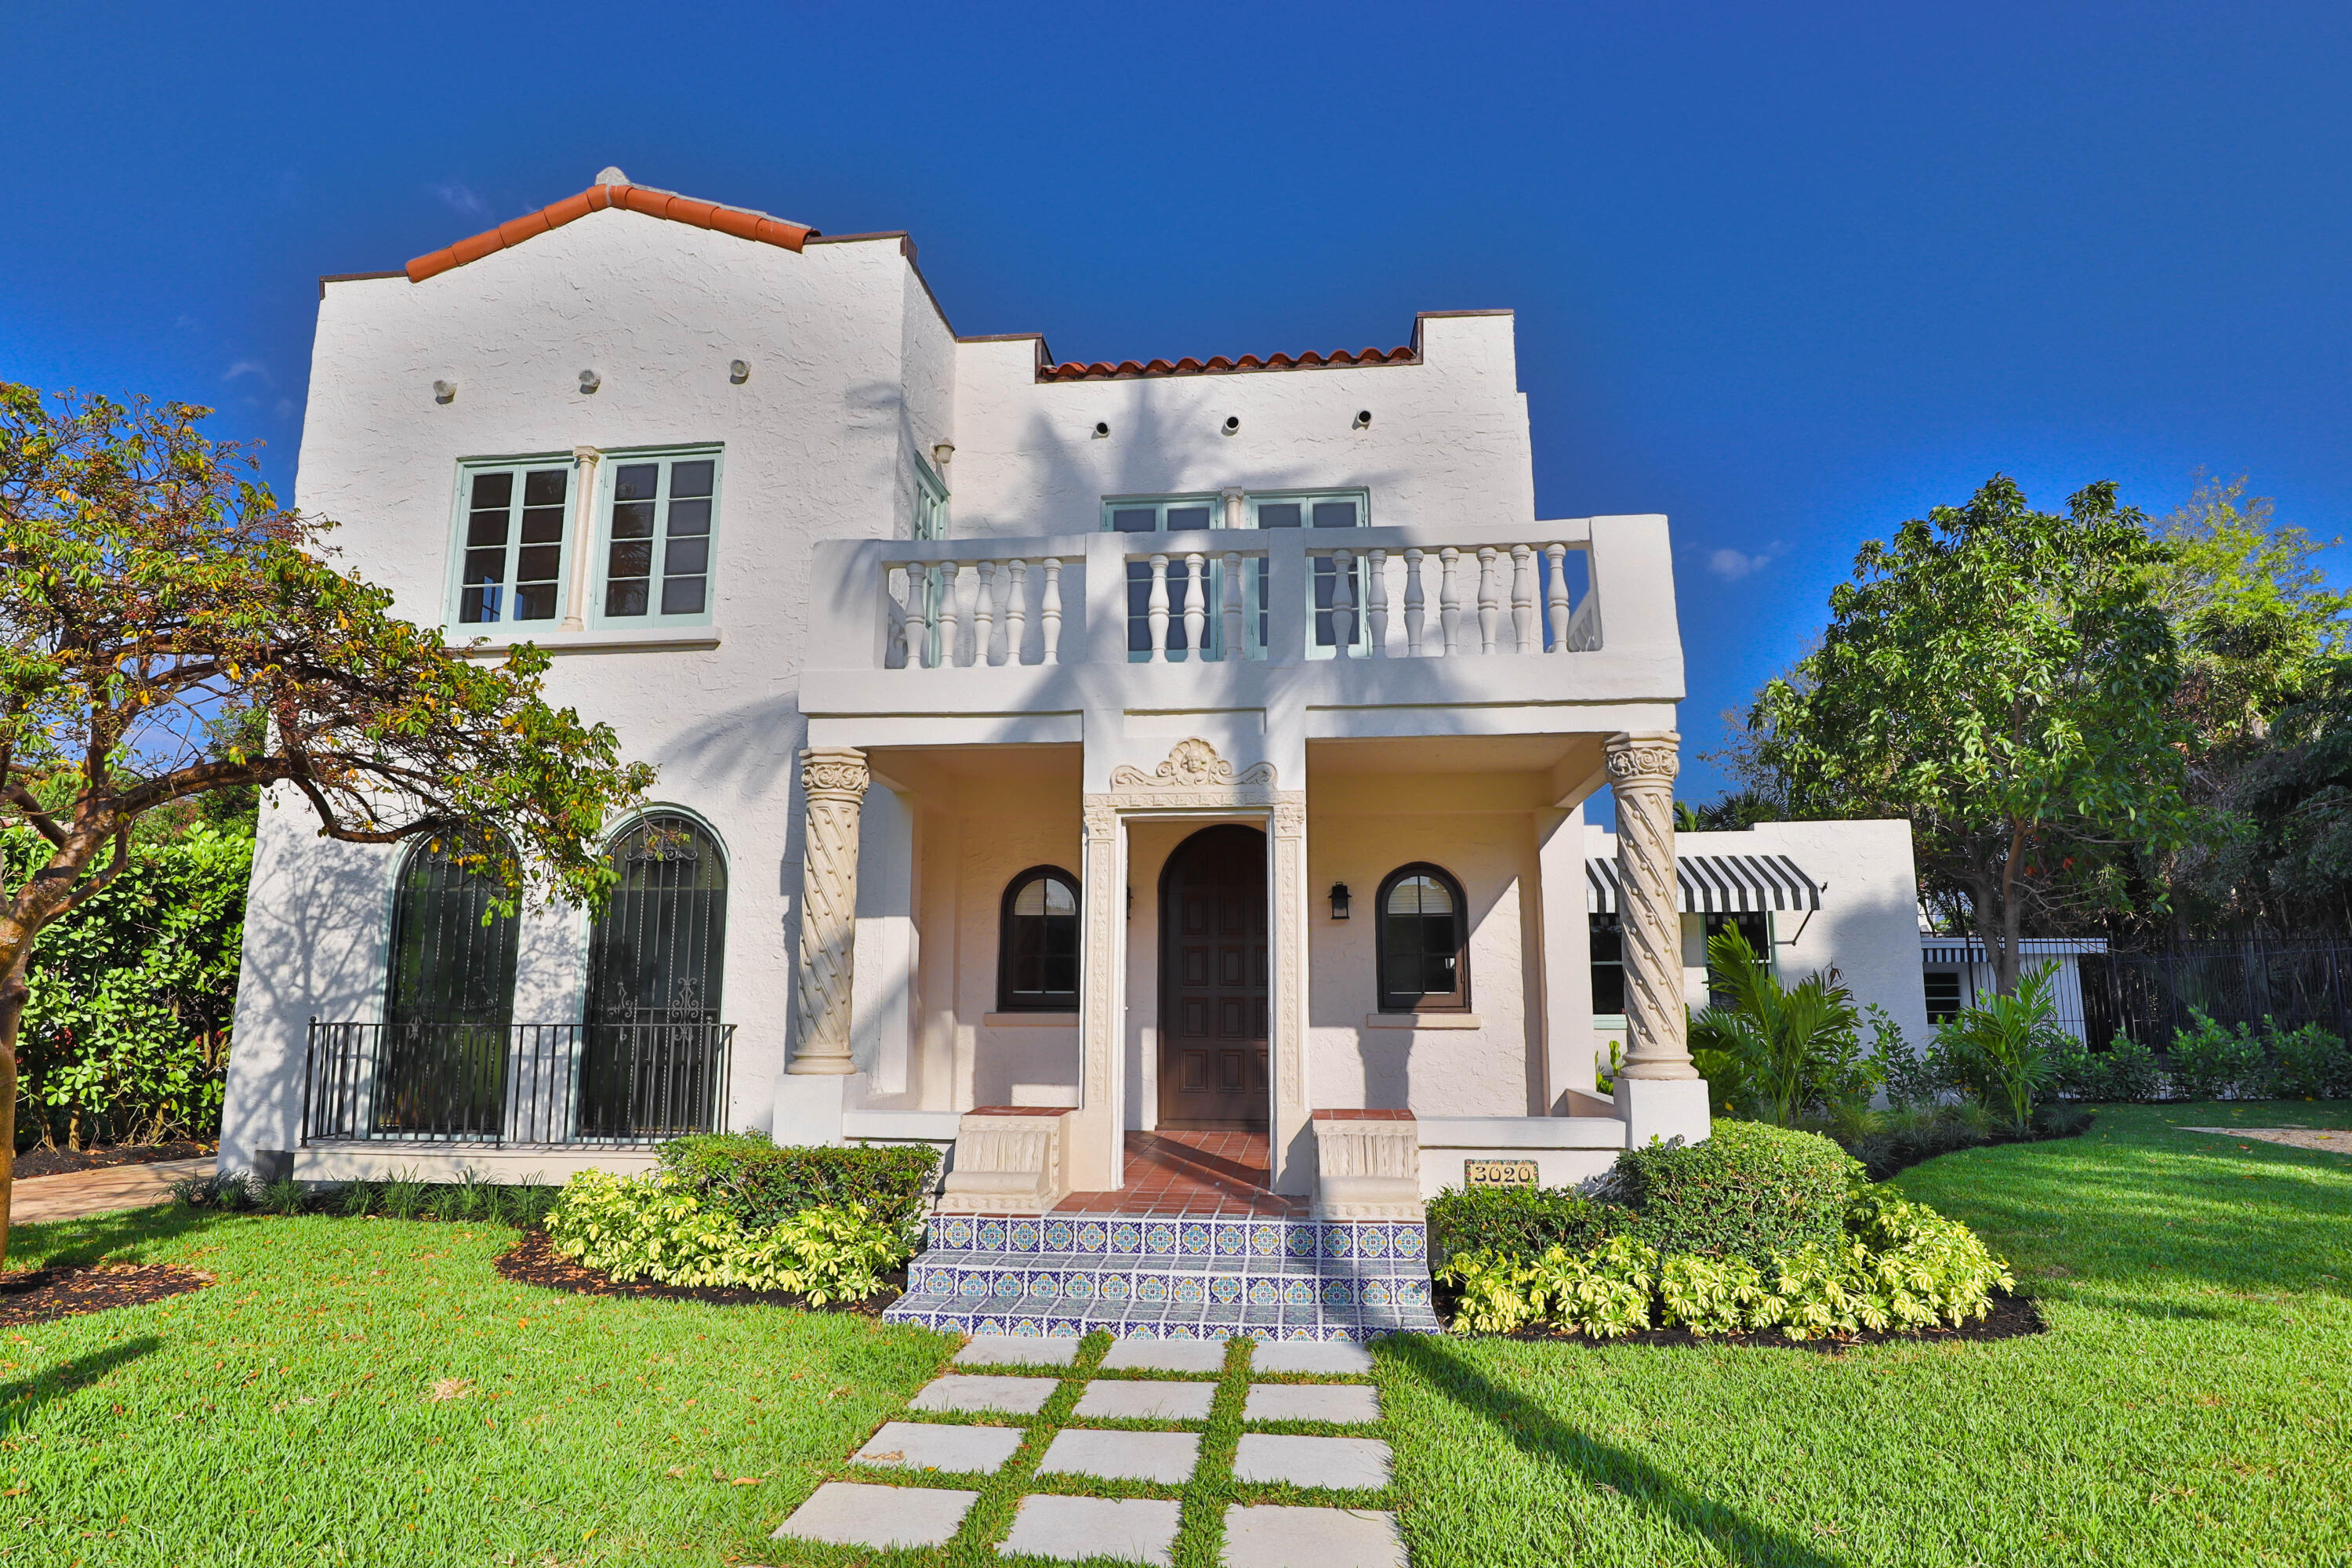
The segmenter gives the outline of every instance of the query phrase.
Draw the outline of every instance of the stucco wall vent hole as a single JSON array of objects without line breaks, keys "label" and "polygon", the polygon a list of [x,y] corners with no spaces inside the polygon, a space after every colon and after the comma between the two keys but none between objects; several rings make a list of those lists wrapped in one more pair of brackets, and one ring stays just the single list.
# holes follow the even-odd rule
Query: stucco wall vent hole
[{"label": "stucco wall vent hole", "polygon": [[601,376],[594,369],[584,369],[579,373],[579,386],[582,394],[594,394],[601,386]]},{"label": "stucco wall vent hole", "polygon": [[746,360],[735,359],[730,363],[730,379],[732,384],[740,385],[747,382],[751,374],[751,367]]},{"label": "stucco wall vent hole", "polygon": [[433,391],[436,402],[446,405],[453,401],[457,391],[456,384],[446,380],[436,380],[433,384]]}]

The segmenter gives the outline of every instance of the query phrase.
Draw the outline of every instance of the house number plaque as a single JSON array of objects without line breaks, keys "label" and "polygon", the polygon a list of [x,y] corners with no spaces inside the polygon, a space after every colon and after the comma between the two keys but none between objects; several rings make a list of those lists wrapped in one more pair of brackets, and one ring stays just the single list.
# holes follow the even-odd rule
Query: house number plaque
[{"label": "house number plaque", "polygon": [[1474,1160],[1465,1162],[1465,1184],[1469,1187],[1536,1187],[1538,1182],[1538,1163],[1532,1160]]}]

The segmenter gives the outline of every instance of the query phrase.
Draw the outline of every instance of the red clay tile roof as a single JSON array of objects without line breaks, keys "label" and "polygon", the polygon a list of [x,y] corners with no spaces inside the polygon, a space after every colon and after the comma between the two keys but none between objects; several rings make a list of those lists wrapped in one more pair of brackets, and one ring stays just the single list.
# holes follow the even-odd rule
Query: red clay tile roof
[{"label": "red clay tile roof", "polygon": [[1371,347],[1351,353],[1343,349],[1323,355],[1311,351],[1294,356],[1281,352],[1265,359],[1249,353],[1234,360],[1221,354],[1203,361],[1190,356],[1172,362],[1157,358],[1144,364],[1129,360],[1114,364],[1109,362],[1041,363],[1036,376],[1040,382],[1097,380],[1254,371],[1419,363],[1417,353],[1408,345],[1386,351]]},{"label": "red clay tile roof", "polygon": [[635,185],[600,184],[571,197],[409,262],[404,271],[413,283],[421,281],[609,206],[620,208],[799,251],[819,231],[761,214]]}]

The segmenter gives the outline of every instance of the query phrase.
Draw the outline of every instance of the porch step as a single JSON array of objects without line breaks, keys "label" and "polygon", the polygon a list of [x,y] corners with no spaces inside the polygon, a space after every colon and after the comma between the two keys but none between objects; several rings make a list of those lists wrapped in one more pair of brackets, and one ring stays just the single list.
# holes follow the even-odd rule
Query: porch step
[{"label": "porch step", "polygon": [[1252,1337],[1260,1339],[1360,1340],[1394,1332],[1436,1332],[1424,1227],[1420,1222],[1341,1221],[1181,1215],[1051,1214],[1041,1216],[938,1216],[928,1222],[927,1248],[909,1264],[909,1292],[884,1311],[886,1320],[966,1332],[1079,1336],[1102,1329],[1130,1339]]}]

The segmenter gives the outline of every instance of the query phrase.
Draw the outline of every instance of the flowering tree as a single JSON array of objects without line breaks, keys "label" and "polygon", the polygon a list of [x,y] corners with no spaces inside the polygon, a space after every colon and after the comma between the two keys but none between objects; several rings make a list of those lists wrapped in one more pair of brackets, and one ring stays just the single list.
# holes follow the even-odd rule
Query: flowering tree
[{"label": "flowering tree", "polygon": [[[26,824],[47,847],[0,879],[0,1258],[5,1258],[17,1094],[16,1045],[34,941],[123,873],[133,826],[142,815],[213,792],[280,784],[310,810],[322,837],[370,845],[432,837],[501,882],[509,907],[528,892],[576,905],[599,900],[612,878],[597,845],[604,825],[651,785],[651,767],[622,760],[614,732],[542,700],[543,652],[525,645],[496,663],[446,650],[438,633],[392,617],[389,594],[330,565],[329,522],[284,509],[252,476],[250,453],[198,433],[205,407],[68,395],[47,401],[33,388],[0,382],[0,825]],[[215,743],[222,716],[243,710],[264,716],[225,748]]]}]

